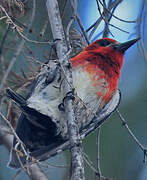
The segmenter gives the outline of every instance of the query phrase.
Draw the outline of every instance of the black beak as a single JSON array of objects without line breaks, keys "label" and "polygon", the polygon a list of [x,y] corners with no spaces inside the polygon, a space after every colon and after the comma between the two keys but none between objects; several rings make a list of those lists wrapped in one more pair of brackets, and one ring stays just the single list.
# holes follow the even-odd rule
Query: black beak
[{"label": "black beak", "polygon": [[116,51],[119,51],[123,53],[130,47],[137,42],[140,38],[137,38],[123,43],[119,43],[112,46],[116,49],[118,50]]}]

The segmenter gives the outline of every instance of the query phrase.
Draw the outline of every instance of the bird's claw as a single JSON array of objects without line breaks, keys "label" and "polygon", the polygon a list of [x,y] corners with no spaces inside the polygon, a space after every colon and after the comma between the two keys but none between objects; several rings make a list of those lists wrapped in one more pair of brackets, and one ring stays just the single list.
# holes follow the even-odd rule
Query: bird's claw
[{"label": "bird's claw", "polygon": [[59,41],[61,41],[61,39],[57,38],[52,41],[55,43]]},{"label": "bird's claw", "polygon": [[65,101],[70,99],[73,100],[75,99],[74,92],[75,89],[70,90],[72,91],[67,92],[64,98],[63,99],[63,103],[65,103]]},{"label": "bird's claw", "polygon": [[65,111],[65,108],[63,103],[59,104],[58,107],[59,111]]},{"label": "bird's claw", "polygon": [[75,89],[70,90],[72,91],[67,92],[65,96],[62,101],[62,103],[58,105],[58,109],[61,111],[65,111],[65,106],[64,105],[66,100],[70,100],[68,99],[74,100],[75,99],[74,92]]}]

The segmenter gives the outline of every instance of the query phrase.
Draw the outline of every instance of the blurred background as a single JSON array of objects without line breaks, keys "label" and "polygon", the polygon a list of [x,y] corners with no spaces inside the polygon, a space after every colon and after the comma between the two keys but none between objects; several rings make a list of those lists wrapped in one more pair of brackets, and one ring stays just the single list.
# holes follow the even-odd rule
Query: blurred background
[{"label": "blurred background", "polygon": [[[147,45],[146,41],[147,5],[147,0],[134,1],[130,0],[122,0],[114,10],[113,14],[117,17],[129,22],[125,22],[114,17],[111,18],[110,23],[120,28],[121,30],[111,26],[109,26],[110,33],[107,34],[108,37],[113,38],[120,42],[124,42],[131,39],[141,36],[141,41],[130,48],[126,53],[124,59],[124,64],[119,83],[119,88],[121,91],[122,96],[120,106],[120,112],[124,117],[132,131],[142,144],[147,148],[147,85],[146,81],[147,77],[147,66],[146,51]],[[117,180],[147,180],[147,163],[143,163],[144,156],[141,150],[132,139],[122,124],[116,113],[115,112],[104,124],[101,129],[100,140],[100,163],[102,174],[107,177]],[[30,72],[30,68],[34,69],[38,69],[38,64],[30,61],[26,54],[44,63],[48,58],[49,54],[48,50],[49,46],[48,44],[34,44],[26,41],[23,50],[19,55],[13,66],[13,71],[8,78],[9,86],[14,86],[14,83],[16,76],[15,72],[21,76],[23,72]],[[0,62],[6,61],[5,65],[0,67],[1,72],[0,77],[2,80],[3,74],[8,67],[12,59],[21,40],[21,38],[16,31],[9,26],[3,18],[0,22],[0,57],[1,55]],[[36,1],[35,19],[31,29],[27,34],[27,38],[39,41],[48,41],[52,38],[48,22],[48,18],[44,1]],[[97,5],[96,0],[78,0],[78,12],[85,31],[94,23],[95,23],[100,16]],[[9,154],[5,147],[1,144],[0,149],[0,180],[12,179],[17,172],[6,167],[9,158]],[[96,132],[94,132],[84,140],[84,150],[94,164],[96,164]],[[68,171],[69,168],[56,168],[52,166],[44,169],[45,173],[48,174],[49,179],[67,179]],[[31,1],[27,3],[22,16],[17,7],[18,13],[13,6],[11,10],[12,15],[21,22],[26,23],[32,12],[32,3]],[[71,13],[69,2],[58,0],[62,14],[63,22],[66,27],[72,14]],[[68,151],[46,161],[51,164],[60,165],[69,165],[69,156]],[[89,42],[91,42],[102,37],[106,23],[102,20],[97,29],[92,36]],[[95,179],[95,175],[89,167],[85,164],[86,179]],[[29,179],[24,173],[20,173],[16,179],[20,179],[24,180]],[[6,31],[9,28],[4,45],[2,45]],[[105,0],[107,6],[114,1],[112,0]],[[81,31],[78,23],[75,23],[75,28]],[[89,37],[92,29],[86,33]],[[30,77],[34,75],[34,71],[31,71]],[[104,8],[100,5],[101,12]],[[17,82],[17,86],[22,83]],[[25,27],[21,27],[26,31]]]}]

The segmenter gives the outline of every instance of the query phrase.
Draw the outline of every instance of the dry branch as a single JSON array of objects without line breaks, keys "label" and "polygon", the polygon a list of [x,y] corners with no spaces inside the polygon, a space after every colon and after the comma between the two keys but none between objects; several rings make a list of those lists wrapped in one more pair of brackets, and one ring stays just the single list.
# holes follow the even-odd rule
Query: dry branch
[{"label": "dry branch", "polygon": [[[7,80],[9,74],[13,66],[22,50],[24,46],[25,41],[23,38],[17,48],[17,50],[12,59],[3,77],[2,78],[0,85],[0,92],[1,92]],[[28,33],[30,28],[31,28],[32,25],[34,20],[36,7],[36,2],[37,1],[33,0],[33,8],[32,13],[28,26],[26,35],[26,37]],[[11,22],[11,19],[4,8],[1,6],[0,7],[2,10],[3,10],[7,17],[10,21],[10,23],[12,23],[13,25],[13,21]]]},{"label": "dry branch", "polygon": [[[0,140],[2,143],[8,150],[10,152],[12,146],[13,140],[13,135],[14,134],[10,133],[10,129],[6,127],[1,124],[0,125]],[[29,173],[26,174],[29,176],[30,180],[48,180],[47,176],[45,175],[37,164],[32,164],[34,165],[30,165],[28,168]]]}]

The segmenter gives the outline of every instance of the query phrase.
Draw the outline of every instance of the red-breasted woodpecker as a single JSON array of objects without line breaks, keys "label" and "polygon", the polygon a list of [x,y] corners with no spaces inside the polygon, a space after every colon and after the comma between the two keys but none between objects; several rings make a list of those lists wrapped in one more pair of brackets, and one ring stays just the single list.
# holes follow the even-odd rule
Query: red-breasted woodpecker
[{"label": "red-breasted woodpecker", "polygon": [[[138,41],[138,38],[124,43],[120,43],[115,40],[108,38],[102,38],[104,39],[97,40],[88,46],[76,56],[70,59],[72,70],[73,83],[75,90],[74,98],[75,98],[73,105],[77,123],[81,134],[88,134],[86,131],[90,132],[98,126],[99,120],[108,117],[116,107],[119,101],[117,87],[123,62],[123,57],[126,50],[131,46]],[[40,160],[46,159],[49,156],[43,156],[46,152],[52,151],[60,145],[68,141],[68,131],[66,119],[64,111],[64,105],[63,100],[66,95],[63,92],[63,81],[66,79],[62,72],[59,64],[51,61],[49,70],[46,66],[46,71],[42,74],[34,81],[33,86],[26,99],[9,89],[7,90],[8,96],[16,102],[23,111],[19,119],[16,131],[17,134],[23,143],[26,150],[33,157]],[[24,153],[20,144],[15,136],[9,165],[16,168],[20,167],[20,160],[24,163],[26,163],[28,157]],[[114,97],[117,99],[115,103],[111,103]],[[22,156],[18,157],[22,152]],[[112,106],[112,109],[108,108]]]}]

